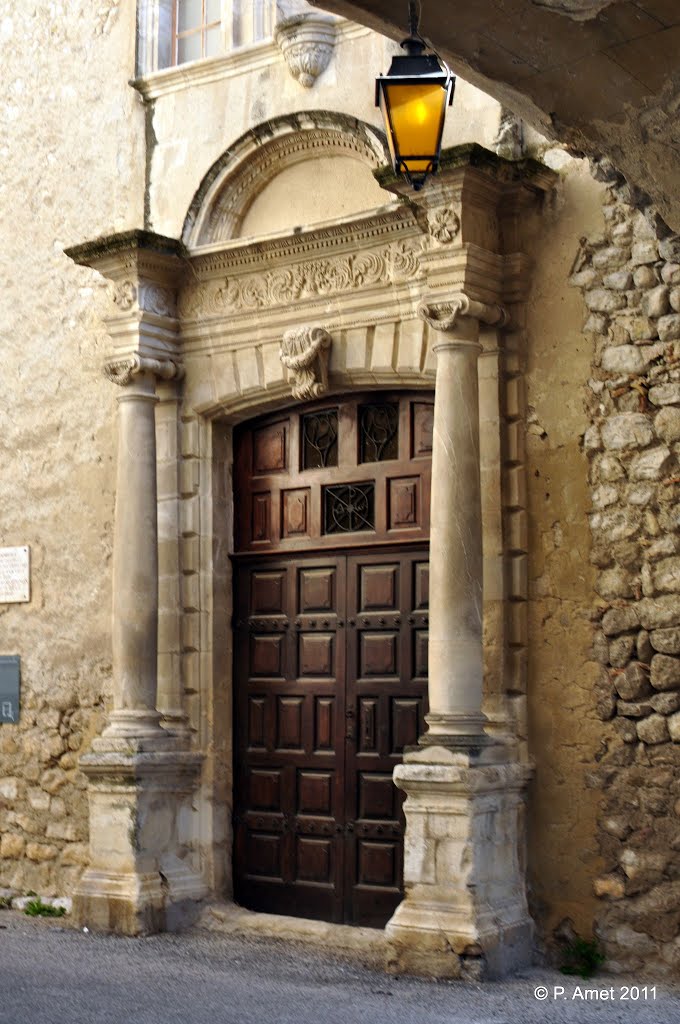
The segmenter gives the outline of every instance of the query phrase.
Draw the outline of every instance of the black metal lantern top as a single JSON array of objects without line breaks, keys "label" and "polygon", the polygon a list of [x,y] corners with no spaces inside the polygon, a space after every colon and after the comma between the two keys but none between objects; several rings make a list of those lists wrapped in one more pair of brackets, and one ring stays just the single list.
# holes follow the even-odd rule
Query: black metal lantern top
[{"label": "black metal lantern top", "polygon": [[414,2],[409,3],[411,35],[401,43],[408,55],[394,57],[388,74],[376,79],[376,105],[382,110],[394,171],[405,175],[416,191],[421,189],[428,174],[435,173],[438,168],[446,107],[452,103],[456,79],[435,54],[425,54],[426,44],[418,34]]}]

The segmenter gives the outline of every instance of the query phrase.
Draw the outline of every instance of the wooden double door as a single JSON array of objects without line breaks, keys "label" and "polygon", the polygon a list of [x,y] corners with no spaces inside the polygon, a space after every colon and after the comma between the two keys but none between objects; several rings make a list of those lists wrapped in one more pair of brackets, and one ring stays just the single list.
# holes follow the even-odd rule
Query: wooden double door
[{"label": "wooden double door", "polygon": [[234,433],[235,559],[235,745],[235,894],[238,902],[257,910],[379,926],[387,921],[402,897],[404,822],[400,794],[391,775],[405,747],[416,743],[424,728],[427,694],[428,562],[433,397],[427,392],[399,393],[341,396],[271,414],[238,428]]},{"label": "wooden double door", "polygon": [[402,897],[403,831],[402,795],[391,779],[405,747],[415,744],[424,727],[427,692],[428,567],[426,548],[388,553],[332,553],[239,565],[237,584],[236,664],[238,677],[237,710],[235,893],[237,901],[252,909],[357,924],[384,926]]}]

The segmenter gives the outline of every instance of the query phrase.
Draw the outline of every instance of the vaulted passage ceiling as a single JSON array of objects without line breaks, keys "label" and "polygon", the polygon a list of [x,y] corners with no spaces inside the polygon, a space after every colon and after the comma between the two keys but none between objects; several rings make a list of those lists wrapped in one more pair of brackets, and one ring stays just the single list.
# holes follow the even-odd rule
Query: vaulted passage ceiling
[{"label": "vaulted passage ceiling", "polygon": [[[545,134],[557,138],[590,155],[607,155],[626,178],[652,196],[666,222],[680,232],[680,0],[422,0],[421,32],[460,75],[493,96]],[[399,41],[407,34],[407,0],[319,0],[316,5],[367,25]]]}]

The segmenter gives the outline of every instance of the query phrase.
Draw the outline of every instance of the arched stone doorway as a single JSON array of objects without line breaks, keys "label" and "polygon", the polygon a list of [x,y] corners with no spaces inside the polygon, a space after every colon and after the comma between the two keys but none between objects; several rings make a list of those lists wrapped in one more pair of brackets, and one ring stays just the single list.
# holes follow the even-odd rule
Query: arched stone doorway
[{"label": "arched stone doorway", "polygon": [[236,900],[251,909],[383,927],[403,897],[403,798],[391,779],[406,747],[415,746],[424,729],[427,704],[428,553],[433,401],[432,393],[390,392],[343,396],[278,412],[241,426],[234,434],[235,492],[234,707],[234,880]]},{"label": "arched stone doorway", "polygon": [[[552,180],[539,166],[507,164],[476,146],[454,150],[434,187],[408,200],[255,240],[240,238],[238,225],[258,193],[249,179],[231,222],[239,170],[229,160],[208,175],[183,243],[140,230],[70,249],[71,258],[100,270],[115,285],[115,310],[108,323],[113,344],[106,373],[121,389],[114,595],[114,701],[109,727],[81,766],[89,775],[92,816],[91,862],[75,900],[80,921],[132,933],[168,926],[177,912],[206,892],[232,897],[232,688],[233,643],[231,594],[233,429],[250,418],[313,397],[409,388],[435,391],[431,517],[432,577],[429,598],[428,730],[394,770],[396,785],[407,793],[404,862],[405,896],[385,929],[402,967],[459,976],[467,956],[483,957],[489,972],[500,973],[528,957],[530,934],[521,859],[524,788],[527,780],[525,671],[526,523],[518,426],[522,418],[522,354],[528,262],[520,250],[522,217]],[[241,141],[270,154],[267,134],[290,135],[291,119]],[[314,114],[305,126],[296,114],[294,128],[307,133],[302,148],[323,136]],[[133,599],[144,603],[149,626],[142,632],[126,613]],[[124,846],[126,856],[111,860],[112,843]],[[328,343],[317,361],[314,346],[321,337]],[[401,184],[385,177],[386,188],[400,194]],[[345,130],[363,133],[356,121]]]}]

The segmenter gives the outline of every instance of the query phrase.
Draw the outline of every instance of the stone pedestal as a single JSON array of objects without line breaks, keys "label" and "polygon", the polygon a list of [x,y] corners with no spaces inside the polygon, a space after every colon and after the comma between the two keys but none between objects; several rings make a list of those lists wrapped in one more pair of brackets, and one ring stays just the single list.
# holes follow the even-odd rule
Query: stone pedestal
[{"label": "stone pedestal", "polygon": [[87,775],[90,807],[90,865],[81,879],[74,898],[74,916],[77,923],[91,929],[133,935],[176,929],[193,922],[198,911],[198,903],[208,892],[203,882],[186,861],[192,796],[195,791],[202,757],[183,751],[162,750],[144,751],[141,743],[102,740],[95,742],[96,750],[80,759],[80,768]]},{"label": "stone pedestal", "polygon": [[490,744],[481,751],[455,751],[434,745],[406,755],[393,774],[396,785],[408,795],[404,805],[406,820],[404,880],[406,895],[387,926],[390,970],[469,980],[499,977],[531,962],[533,926],[526,904],[524,870],[520,854],[525,791],[529,767],[504,761],[504,747]]}]

